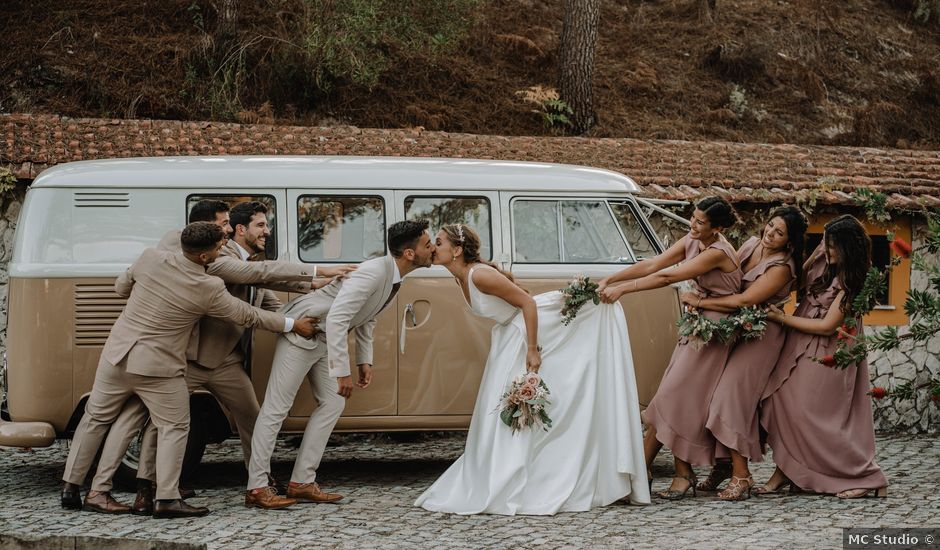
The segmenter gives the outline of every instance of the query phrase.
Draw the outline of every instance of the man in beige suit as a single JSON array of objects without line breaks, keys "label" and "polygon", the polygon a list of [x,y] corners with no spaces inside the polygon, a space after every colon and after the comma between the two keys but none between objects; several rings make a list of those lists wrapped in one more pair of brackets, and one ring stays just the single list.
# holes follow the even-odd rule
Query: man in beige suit
[{"label": "man in beige suit", "polygon": [[[201,201],[192,209],[191,216],[205,219],[211,214],[215,223],[224,229],[234,227],[233,236],[222,248],[219,257],[206,271],[225,279],[230,294],[256,307],[270,311],[280,309],[281,303],[270,289],[292,292],[305,292],[325,285],[330,279],[311,279],[314,272],[327,276],[342,275],[352,270],[353,266],[318,267],[273,261],[247,262],[249,257],[263,252],[270,232],[267,223],[267,208],[260,202],[242,202],[230,210],[222,201]],[[250,453],[252,431],[260,408],[249,374],[251,331],[223,319],[204,316],[197,325],[190,342],[186,380],[190,392],[208,390],[232,415],[242,443],[246,464]],[[149,414],[140,399],[131,399],[124,408],[107,437],[91,487],[98,491],[110,491],[114,474],[121,463],[129,444],[143,426]],[[153,483],[156,479],[156,428],[151,422],[147,427],[139,452],[138,493],[133,506],[133,513],[145,515],[153,511]],[[171,231],[161,241],[159,248],[173,252],[180,251],[179,231]],[[230,282],[234,281],[256,282],[258,286]]]},{"label": "man in beige suit", "polygon": [[[272,367],[264,400],[254,429],[245,506],[269,509],[282,508],[298,502],[333,502],[342,496],[321,491],[316,481],[316,473],[328,438],[353,390],[347,334],[355,332],[358,386],[365,389],[372,382],[372,349],[375,318],[393,299],[405,275],[418,268],[431,266],[435,248],[427,231],[428,221],[404,221],[392,225],[387,232],[390,255],[365,261],[343,281],[335,281],[318,291],[291,301],[281,311],[288,315],[318,316],[325,325],[325,340],[321,332],[315,339],[307,340],[284,335],[278,337]],[[305,378],[308,382],[318,403],[308,422],[285,498],[279,496],[267,483],[276,436]]]},{"label": "man in beige suit", "polygon": [[[129,300],[112,328],[102,352],[91,394],[86,403],[85,413],[76,430],[66,466],[66,472],[86,472],[108,430],[129,398],[136,395],[148,409],[157,431],[157,497],[153,517],[180,517],[206,514],[208,509],[190,507],[179,497],[178,478],[189,427],[189,394],[184,377],[187,347],[194,325],[204,315],[224,318],[243,326],[258,326],[276,332],[297,332],[303,337],[313,336],[316,320],[305,318],[294,320],[283,315],[254,308],[229,294],[222,280],[206,274],[206,267],[215,261],[225,241],[223,230],[209,222],[197,222],[186,227],[181,234],[182,251],[176,254],[149,247],[115,283],[116,292]],[[91,490],[86,497],[83,508],[108,513],[126,513],[131,509],[115,501],[109,493]],[[80,479],[65,476],[63,505],[70,495],[69,504],[77,504]]]}]

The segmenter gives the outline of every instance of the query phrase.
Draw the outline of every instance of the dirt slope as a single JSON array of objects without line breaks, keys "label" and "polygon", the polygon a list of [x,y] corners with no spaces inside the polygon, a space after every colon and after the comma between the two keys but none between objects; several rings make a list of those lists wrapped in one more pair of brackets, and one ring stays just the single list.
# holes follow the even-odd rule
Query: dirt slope
[{"label": "dirt slope", "polygon": [[[125,1],[121,0],[6,0],[0,10],[0,112],[45,112],[76,116],[243,121],[309,124],[351,124],[364,127],[422,126],[429,129],[491,134],[544,135],[555,134],[516,92],[534,86],[553,87],[556,78],[555,51],[561,29],[561,0],[485,0],[476,25],[454,53],[440,60],[393,54],[389,69],[372,90],[341,82],[327,94],[312,93],[305,76],[287,68],[291,53],[276,41],[279,21],[294,0],[240,1],[239,34],[246,47],[235,97],[202,72],[196,61],[212,39],[202,29],[213,28],[215,15],[208,0]],[[839,144],[940,148],[940,20],[920,24],[912,19],[913,0],[719,0],[716,18],[700,11],[700,0],[603,0],[595,85],[599,124],[589,136]]]}]

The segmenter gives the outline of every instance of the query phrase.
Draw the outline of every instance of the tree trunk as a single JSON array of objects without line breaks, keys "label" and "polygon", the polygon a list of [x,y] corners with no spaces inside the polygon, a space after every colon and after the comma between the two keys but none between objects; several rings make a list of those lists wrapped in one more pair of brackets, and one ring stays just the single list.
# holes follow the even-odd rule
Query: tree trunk
[{"label": "tree trunk", "polygon": [[699,0],[699,16],[701,20],[710,23],[716,20],[718,16],[717,0]]},{"label": "tree trunk", "polygon": [[564,17],[560,48],[560,79],[559,86],[561,99],[572,109],[572,129],[575,133],[583,134],[597,122],[593,104],[593,85],[594,61],[598,31],[599,11],[599,0],[564,0]]},{"label": "tree trunk", "polygon": [[238,0],[218,0],[215,4],[219,19],[216,33],[218,42],[229,43],[234,41],[237,30],[236,25]]}]

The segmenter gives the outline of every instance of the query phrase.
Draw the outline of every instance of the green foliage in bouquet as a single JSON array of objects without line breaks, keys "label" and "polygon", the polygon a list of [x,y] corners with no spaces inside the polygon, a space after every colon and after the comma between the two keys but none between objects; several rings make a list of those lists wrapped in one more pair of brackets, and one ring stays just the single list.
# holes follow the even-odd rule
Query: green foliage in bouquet
[{"label": "green foliage in bouquet", "polygon": [[724,344],[729,344],[733,342],[737,326],[732,318],[726,317],[718,321],[712,320],[694,309],[683,313],[677,321],[679,335],[688,339],[697,348],[714,341]]},{"label": "green foliage in bouquet", "polygon": [[561,292],[565,298],[564,305],[561,311],[563,318],[562,322],[566,326],[570,324],[575,318],[578,312],[583,305],[588,302],[592,302],[596,305],[600,303],[600,296],[598,291],[599,285],[588,277],[579,276],[571,281]]},{"label": "green foliage in bouquet", "polygon": [[735,313],[728,317],[728,321],[734,324],[735,332],[735,337],[744,341],[762,338],[767,328],[768,320],[767,310],[763,307],[755,305],[738,309]]},{"label": "green foliage in bouquet", "polygon": [[711,319],[694,310],[684,312],[677,322],[680,336],[687,338],[697,346],[701,346],[714,340],[728,346],[739,340],[747,341],[761,338],[765,333],[768,322],[767,310],[760,306],[748,306],[737,310],[732,314],[717,321]]}]

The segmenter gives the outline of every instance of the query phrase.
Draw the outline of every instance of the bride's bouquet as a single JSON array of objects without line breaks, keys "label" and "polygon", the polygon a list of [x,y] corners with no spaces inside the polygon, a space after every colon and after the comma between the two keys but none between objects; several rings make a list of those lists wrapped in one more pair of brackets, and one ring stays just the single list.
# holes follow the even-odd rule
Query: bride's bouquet
[{"label": "bride's bouquet", "polygon": [[595,282],[591,281],[589,277],[579,276],[574,279],[564,288],[560,291],[565,298],[564,305],[561,311],[563,317],[562,322],[566,327],[576,317],[577,313],[584,304],[591,300],[596,305],[600,303],[600,296],[598,291],[599,285]]},{"label": "bride's bouquet", "polygon": [[523,375],[517,376],[503,394],[498,409],[500,418],[503,423],[510,427],[513,433],[527,427],[535,426],[547,431],[553,424],[545,409],[550,403],[547,398],[550,394],[549,388],[537,373],[530,372]]}]

